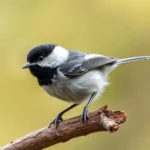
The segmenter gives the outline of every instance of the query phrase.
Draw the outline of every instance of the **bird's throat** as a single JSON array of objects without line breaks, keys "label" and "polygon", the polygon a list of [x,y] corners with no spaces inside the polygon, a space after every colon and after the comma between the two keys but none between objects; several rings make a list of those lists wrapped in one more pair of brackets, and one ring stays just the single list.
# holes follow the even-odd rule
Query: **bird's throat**
[{"label": "bird's throat", "polygon": [[52,84],[52,80],[53,78],[56,74],[56,72],[57,68],[52,68],[54,69],[47,67],[43,67],[37,66],[35,67],[31,67],[30,70],[31,74],[36,77],[37,77],[39,85],[42,85],[40,86],[44,85],[48,85]]}]

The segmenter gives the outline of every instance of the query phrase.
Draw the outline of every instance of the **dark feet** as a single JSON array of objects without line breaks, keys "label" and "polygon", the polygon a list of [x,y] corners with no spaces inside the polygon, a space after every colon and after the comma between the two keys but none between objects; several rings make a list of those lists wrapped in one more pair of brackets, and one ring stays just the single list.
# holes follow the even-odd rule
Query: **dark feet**
[{"label": "dark feet", "polygon": [[85,107],[82,114],[81,119],[83,122],[87,122],[88,118],[89,120],[88,113],[88,109]]},{"label": "dark feet", "polygon": [[55,119],[49,124],[48,128],[50,128],[51,125],[55,125],[53,126],[57,127],[59,122],[63,121],[62,117],[62,113],[59,113]]},{"label": "dark feet", "polygon": [[63,111],[58,114],[56,118],[52,121],[48,127],[49,129],[52,124],[56,127],[57,127],[58,123],[63,120],[62,117],[62,115],[70,110],[75,107],[79,105],[80,104],[72,104],[72,105]]}]

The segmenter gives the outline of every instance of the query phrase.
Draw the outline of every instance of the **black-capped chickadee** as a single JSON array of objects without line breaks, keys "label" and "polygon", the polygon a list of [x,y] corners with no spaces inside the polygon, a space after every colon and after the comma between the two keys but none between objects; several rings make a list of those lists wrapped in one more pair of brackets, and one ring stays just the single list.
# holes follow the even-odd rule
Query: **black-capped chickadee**
[{"label": "black-capped chickadee", "polygon": [[85,101],[88,101],[83,111],[81,118],[83,122],[86,122],[88,118],[88,108],[92,101],[101,95],[105,88],[108,84],[108,74],[118,66],[122,64],[134,61],[142,60],[146,60],[150,59],[150,56],[143,56],[127,58],[122,59],[118,59],[111,57],[95,54],[89,54],[73,50],[68,50],[60,46],[52,44],[48,44],[46,45],[41,45],[34,48],[28,53],[27,59],[27,63],[23,67],[23,69],[28,68],[33,76],[37,77],[39,85],[50,95],[64,101],[74,103],[70,107],[59,113],[56,118],[52,121],[50,125],[53,124],[57,127],[58,122],[62,120],[62,115],[71,109],[75,107]]}]

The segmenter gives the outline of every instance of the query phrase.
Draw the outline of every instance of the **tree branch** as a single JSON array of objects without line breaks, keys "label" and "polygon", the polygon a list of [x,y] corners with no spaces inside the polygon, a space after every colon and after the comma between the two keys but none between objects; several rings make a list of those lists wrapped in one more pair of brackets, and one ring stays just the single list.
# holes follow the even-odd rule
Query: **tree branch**
[{"label": "tree branch", "polygon": [[53,126],[49,128],[47,127],[40,129],[29,134],[21,138],[11,142],[7,145],[3,147],[0,148],[0,150],[40,150],[49,146],[51,146],[58,143],[65,142],[73,138],[85,135],[87,135],[94,132],[103,131],[107,131],[114,132],[118,130],[119,128],[119,124],[124,123],[126,120],[126,115],[124,112],[118,111],[112,111],[107,108],[107,106],[105,106],[100,109],[96,111],[89,114],[89,119],[87,123],[82,123],[80,119],[80,116],[73,118],[69,119],[59,123],[58,127],[56,128]]}]

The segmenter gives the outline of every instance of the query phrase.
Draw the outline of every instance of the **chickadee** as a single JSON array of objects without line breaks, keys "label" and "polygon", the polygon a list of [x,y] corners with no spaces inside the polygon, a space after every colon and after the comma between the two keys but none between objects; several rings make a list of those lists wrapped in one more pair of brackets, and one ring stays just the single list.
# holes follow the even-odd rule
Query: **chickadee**
[{"label": "chickadee", "polygon": [[23,70],[28,67],[32,75],[36,77],[40,86],[50,95],[64,101],[74,103],[70,107],[59,113],[55,119],[50,123],[49,127],[53,124],[57,127],[58,122],[62,120],[62,115],[83,102],[87,100],[87,103],[83,110],[81,118],[82,122],[86,122],[88,118],[88,110],[89,106],[93,101],[93,100],[97,98],[101,95],[105,88],[108,84],[108,74],[118,66],[122,64],[134,61],[142,60],[146,60],[150,59],[150,56],[143,56],[135,57],[120,59],[115,58],[96,54],[89,54],[73,50],[68,50],[60,46],[52,44],[48,44],[46,45],[41,45],[34,48],[28,53],[27,58],[27,63],[23,66]]}]

